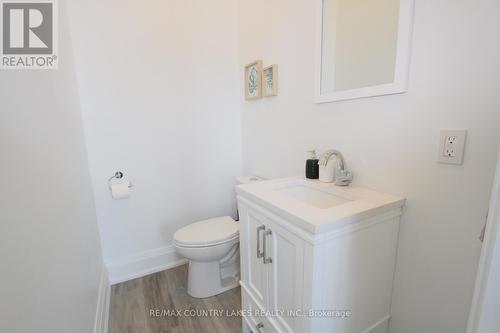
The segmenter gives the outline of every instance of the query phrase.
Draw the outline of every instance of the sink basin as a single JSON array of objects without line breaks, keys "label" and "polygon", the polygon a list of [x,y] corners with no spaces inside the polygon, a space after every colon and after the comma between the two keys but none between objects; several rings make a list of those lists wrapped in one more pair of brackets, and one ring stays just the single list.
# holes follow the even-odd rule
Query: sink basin
[{"label": "sink basin", "polygon": [[281,188],[274,190],[291,197],[302,202],[313,206],[319,208],[324,209],[329,208],[346,203],[352,201],[343,197],[334,194],[301,184],[299,185],[291,186],[289,187]]},{"label": "sink basin", "polygon": [[246,202],[255,203],[280,216],[285,217],[286,221],[294,224],[306,231],[315,234],[333,230],[354,223],[385,214],[401,214],[401,209],[406,199],[356,186],[337,187],[332,183],[323,183],[316,180],[310,180],[299,177],[290,177],[288,178],[275,179],[236,186],[238,200],[242,203]]}]

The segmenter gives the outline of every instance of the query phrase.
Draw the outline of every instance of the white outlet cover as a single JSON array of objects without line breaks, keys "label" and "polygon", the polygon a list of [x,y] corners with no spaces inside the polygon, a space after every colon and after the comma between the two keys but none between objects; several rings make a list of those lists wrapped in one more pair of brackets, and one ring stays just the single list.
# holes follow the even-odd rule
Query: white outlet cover
[{"label": "white outlet cover", "polygon": [[444,129],[440,131],[440,137],[438,153],[438,162],[446,164],[462,165],[464,160],[465,144],[466,140],[467,130],[461,129]]}]

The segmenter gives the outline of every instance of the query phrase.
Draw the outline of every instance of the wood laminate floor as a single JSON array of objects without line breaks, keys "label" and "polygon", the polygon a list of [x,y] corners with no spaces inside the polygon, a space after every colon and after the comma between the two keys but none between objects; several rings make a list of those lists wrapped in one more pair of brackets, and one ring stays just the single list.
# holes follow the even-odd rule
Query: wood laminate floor
[{"label": "wood laminate floor", "polygon": [[[232,314],[241,309],[240,287],[216,296],[204,299],[197,299],[190,296],[186,293],[187,273],[187,264],[172,269],[112,286],[111,293],[109,327],[109,333],[218,333],[241,333],[241,317]],[[222,315],[214,316],[204,316],[209,309]],[[179,310],[181,314],[174,314],[175,310]]]}]

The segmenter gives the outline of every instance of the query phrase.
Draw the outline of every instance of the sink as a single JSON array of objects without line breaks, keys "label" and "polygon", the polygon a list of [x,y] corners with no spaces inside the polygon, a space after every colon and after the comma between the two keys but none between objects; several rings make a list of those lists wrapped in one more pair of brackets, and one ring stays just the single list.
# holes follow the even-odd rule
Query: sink
[{"label": "sink", "polygon": [[401,209],[406,199],[374,191],[370,189],[354,186],[337,186],[332,183],[323,183],[316,180],[311,180],[300,177],[289,177],[287,178],[275,179],[236,186],[239,203],[256,203],[273,213],[285,217],[288,222],[294,223],[305,231],[317,234],[340,228],[349,224],[361,221],[384,214],[401,214]]},{"label": "sink", "polygon": [[318,208],[325,209],[344,204],[348,202],[353,201],[343,197],[312,187],[302,184],[298,184],[300,185],[296,185],[283,188],[279,188],[274,191],[276,191],[286,195],[304,203],[311,205]]}]

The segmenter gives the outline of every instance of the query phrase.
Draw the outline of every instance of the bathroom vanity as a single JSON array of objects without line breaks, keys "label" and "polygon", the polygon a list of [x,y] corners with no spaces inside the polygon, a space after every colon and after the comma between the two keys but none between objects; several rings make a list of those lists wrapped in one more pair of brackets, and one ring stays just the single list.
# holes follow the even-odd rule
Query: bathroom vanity
[{"label": "bathroom vanity", "polygon": [[237,186],[240,222],[241,285],[242,291],[243,331],[258,333],[284,332],[365,333],[386,333],[390,316],[390,307],[400,216],[406,199],[353,186],[343,187],[297,177],[259,182]]}]

